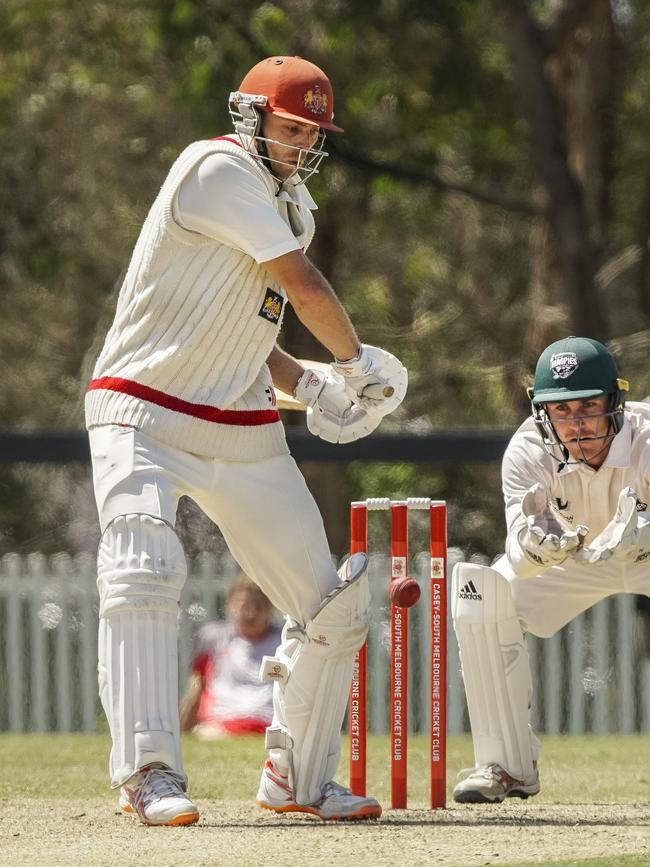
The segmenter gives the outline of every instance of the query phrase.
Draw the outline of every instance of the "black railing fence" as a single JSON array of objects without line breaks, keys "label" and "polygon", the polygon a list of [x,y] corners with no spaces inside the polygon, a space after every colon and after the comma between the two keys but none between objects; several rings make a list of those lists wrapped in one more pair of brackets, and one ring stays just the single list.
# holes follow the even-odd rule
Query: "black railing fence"
[{"label": "black railing fence", "polygon": [[[294,458],[299,461],[346,462],[355,460],[374,461],[394,461],[440,463],[478,463],[499,461],[513,432],[505,429],[447,429],[424,434],[402,433],[376,434],[346,445],[330,444],[313,436],[308,432],[287,427],[287,440]],[[90,457],[86,431],[34,432],[0,431],[0,462],[55,463],[88,462]]]}]

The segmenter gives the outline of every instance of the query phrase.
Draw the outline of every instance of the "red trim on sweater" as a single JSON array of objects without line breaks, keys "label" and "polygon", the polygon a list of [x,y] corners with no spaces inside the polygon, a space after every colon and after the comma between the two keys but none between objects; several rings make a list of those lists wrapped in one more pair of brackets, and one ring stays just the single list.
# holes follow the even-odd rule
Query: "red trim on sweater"
[{"label": "red trim on sweater", "polygon": [[235,144],[240,147],[244,147],[239,140],[223,135],[225,136],[220,136],[214,137],[208,140],[215,141],[227,141],[231,143]]},{"label": "red trim on sweater", "polygon": [[211,422],[229,425],[254,426],[270,424],[281,420],[278,410],[223,410],[207,405],[189,402],[174,396],[127,379],[112,377],[103,377],[92,381],[88,384],[88,390],[107,390],[126,394],[173,411]]}]

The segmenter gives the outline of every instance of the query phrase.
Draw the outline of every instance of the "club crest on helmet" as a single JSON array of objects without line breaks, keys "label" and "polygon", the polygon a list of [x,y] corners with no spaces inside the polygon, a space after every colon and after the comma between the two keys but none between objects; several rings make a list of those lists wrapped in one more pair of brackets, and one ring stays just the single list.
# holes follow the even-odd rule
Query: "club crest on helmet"
[{"label": "club crest on helmet", "polygon": [[552,355],[550,359],[550,368],[553,374],[553,379],[565,379],[577,370],[579,363],[576,352],[560,352]]},{"label": "club crest on helmet", "polygon": [[322,115],[327,111],[328,103],[327,94],[323,93],[319,85],[316,85],[312,88],[311,88],[305,92],[303,102],[305,109],[318,116]]}]

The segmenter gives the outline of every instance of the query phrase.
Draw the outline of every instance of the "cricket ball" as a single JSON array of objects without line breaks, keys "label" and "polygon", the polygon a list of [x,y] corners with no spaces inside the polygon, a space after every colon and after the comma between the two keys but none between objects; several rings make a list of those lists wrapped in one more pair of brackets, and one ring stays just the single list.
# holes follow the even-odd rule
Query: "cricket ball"
[{"label": "cricket ball", "polygon": [[389,593],[390,601],[397,606],[407,608],[415,604],[420,599],[420,586],[414,579],[405,577],[392,580],[389,586]]}]

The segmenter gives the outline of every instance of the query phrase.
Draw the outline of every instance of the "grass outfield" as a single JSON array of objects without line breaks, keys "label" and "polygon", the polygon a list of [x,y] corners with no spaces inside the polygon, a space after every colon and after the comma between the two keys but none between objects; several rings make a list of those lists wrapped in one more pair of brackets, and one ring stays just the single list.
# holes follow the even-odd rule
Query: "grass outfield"
[{"label": "grass outfield", "polygon": [[[544,737],[541,763],[542,790],[533,803],[560,804],[600,803],[623,804],[648,803],[650,812],[650,739],[638,736],[606,736],[602,737]],[[110,742],[106,736],[84,735],[21,735],[1,734],[0,739],[0,766],[3,771],[4,796],[56,797],[67,794],[72,786],[83,796],[96,796],[107,790],[107,758]],[[265,753],[261,735],[206,743],[186,736],[183,741],[183,753],[194,798],[247,800],[254,798]],[[370,736],[368,748],[368,790],[387,806],[389,801],[388,738]],[[427,805],[426,738],[418,736],[409,739],[409,807],[424,809]],[[448,793],[450,797],[457,771],[474,763],[471,742],[467,735],[448,738]],[[338,780],[347,782],[347,743],[345,739]]]},{"label": "grass outfield", "polygon": [[[504,864],[515,867],[531,864],[630,867],[650,864],[650,740],[641,736],[543,738],[542,792],[528,801],[509,800],[501,806],[449,804],[447,811],[427,811],[426,739],[413,737],[409,744],[409,812],[386,810],[380,822],[350,824],[317,822],[310,817],[293,814],[281,817],[258,809],[253,803],[265,750],[260,736],[205,743],[187,737],[183,747],[192,795],[202,810],[201,824],[187,829],[148,829],[117,813],[115,793],[107,789],[108,737],[101,735],[16,735],[0,734],[0,766],[4,783],[0,795],[0,864],[118,864],[171,865],[228,864],[288,867],[295,865],[399,865],[439,864],[457,867]],[[388,738],[374,738],[369,741],[368,788],[388,807]],[[448,746],[449,793],[457,770],[473,763],[469,737],[451,737]],[[339,780],[347,779],[346,743]]]}]

